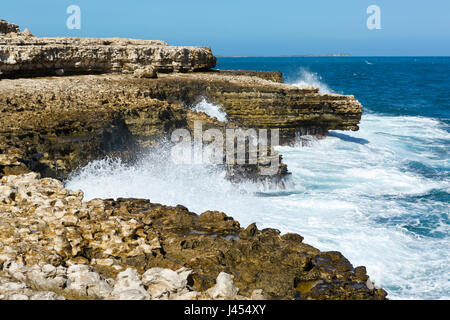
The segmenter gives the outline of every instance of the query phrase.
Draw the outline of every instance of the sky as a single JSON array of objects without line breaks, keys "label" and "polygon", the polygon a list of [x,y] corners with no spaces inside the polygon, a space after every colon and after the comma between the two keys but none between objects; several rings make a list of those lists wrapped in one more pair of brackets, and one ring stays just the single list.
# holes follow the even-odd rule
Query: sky
[{"label": "sky", "polygon": [[[18,24],[22,29],[27,28],[36,36],[111,37],[119,37],[163,40],[172,45],[210,46],[215,55],[238,56],[268,56],[310,54],[347,53],[358,56],[450,56],[450,0],[291,0],[157,0],[128,0],[124,1],[82,0],[33,0],[9,1],[3,0],[0,9],[0,18]],[[67,29],[66,22],[70,15],[65,12],[70,5],[78,5],[81,10],[81,29]],[[380,9],[381,29],[368,30],[366,22],[370,15],[366,12],[369,5],[377,5]]]}]

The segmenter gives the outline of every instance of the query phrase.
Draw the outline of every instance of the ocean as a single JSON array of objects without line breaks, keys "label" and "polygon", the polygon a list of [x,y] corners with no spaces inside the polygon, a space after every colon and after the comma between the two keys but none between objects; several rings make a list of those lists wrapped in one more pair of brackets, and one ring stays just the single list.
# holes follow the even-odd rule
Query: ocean
[{"label": "ocean", "polygon": [[[359,132],[332,131],[327,139],[319,140],[311,138],[306,146],[278,147],[292,175],[284,189],[246,183],[236,186],[225,180],[225,171],[207,171],[201,165],[177,166],[159,160],[156,154],[143,155],[138,163],[132,166],[126,165],[117,160],[94,161],[66,181],[66,186],[71,189],[84,191],[86,199],[96,198],[137,197],[169,205],[181,204],[198,213],[208,210],[220,210],[235,218],[244,227],[255,221],[259,228],[276,228],[283,232],[296,232],[305,237],[304,242],[326,251],[340,251],[355,265],[365,265],[373,282],[387,291],[389,299],[450,299],[450,293],[450,178],[450,57],[336,57],[250,58],[218,58],[218,69],[266,70],[282,70],[286,82],[295,85],[309,84],[318,87],[320,91],[354,95],[363,104],[363,115]],[[195,108],[221,117],[220,107],[203,101]]]}]

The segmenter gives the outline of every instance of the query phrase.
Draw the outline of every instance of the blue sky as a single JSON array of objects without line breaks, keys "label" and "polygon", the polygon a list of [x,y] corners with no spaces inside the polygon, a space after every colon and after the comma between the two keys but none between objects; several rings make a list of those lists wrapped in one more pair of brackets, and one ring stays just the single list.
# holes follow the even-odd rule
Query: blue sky
[{"label": "blue sky", "polygon": [[[87,0],[24,0],[20,1],[3,1],[0,10],[0,18],[19,24],[22,28],[29,28],[36,36],[122,37],[164,40],[173,45],[194,45],[211,46],[215,55],[244,55],[263,56],[346,52],[356,55],[450,55],[450,0],[307,0],[257,0],[158,0],[135,0],[119,1]],[[66,26],[66,7],[74,4],[80,6],[82,14],[82,30],[69,30]],[[366,23],[368,16],[366,10],[369,5],[378,5],[381,9],[381,30],[367,30]]]}]

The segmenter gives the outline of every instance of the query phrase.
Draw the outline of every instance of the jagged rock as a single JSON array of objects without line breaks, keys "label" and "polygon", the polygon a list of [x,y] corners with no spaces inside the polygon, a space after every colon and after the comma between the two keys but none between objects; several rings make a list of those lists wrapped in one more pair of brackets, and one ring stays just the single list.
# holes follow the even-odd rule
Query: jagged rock
[{"label": "jagged rock", "polygon": [[305,135],[320,136],[326,136],[329,130],[357,130],[362,114],[362,106],[352,95],[324,94],[319,93],[317,88],[309,86],[299,87],[267,80],[260,77],[244,75],[240,71],[234,76],[233,71],[223,72],[219,71],[210,73],[178,74],[160,80],[158,85],[150,85],[148,89],[150,96],[157,97],[162,95],[166,89],[172,93],[164,98],[170,102],[182,101],[193,104],[198,102],[199,97],[207,97],[208,101],[222,106],[229,119],[243,127],[250,128],[280,128],[280,138],[282,143],[291,143],[296,137]]},{"label": "jagged rock", "polygon": [[151,294],[152,299],[171,298],[175,296],[182,296],[187,294],[190,292],[187,288],[188,284],[188,279],[191,275],[193,271],[185,268],[182,268],[176,271],[173,271],[169,269],[156,268],[152,268],[145,272],[142,276],[142,280],[143,284],[147,287],[147,289]]},{"label": "jagged rock", "polygon": [[26,29],[24,29],[24,31],[22,33],[23,36],[28,37],[34,37],[34,36],[31,32],[30,30]]},{"label": "jagged rock", "polygon": [[16,34],[20,33],[19,26],[15,24],[10,23],[4,20],[0,20],[0,35],[5,35],[10,33],[14,33]]},{"label": "jagged rock", "polygon": [[58,294],[54,292],[39,292],[31,296],[30,300],[63,300],[65,299],[61,296],[58,296]]},{"label": "jagged rock", "polygon": [[[228,127],[260,128],[265,129],[280,128],[281,143],[289,143],[302,135],[325,136],[329,129],[357,130],[361,115],[361,105],[351,96],[319,94],[317,88],[308,87],[300,88],[282,83],[282,74],[278,72],[240,71],[215,71],[200,73],[162,75],[157,79],[153,79],[157,72],[202,70],[214,66],[215,59],[208,48],[195,48],[171,47],[160,41],[117,39],[33,38],[14,31],[10,36],[0,37],[0,74],[16,77],[33,73],[63,76],[75,73],[122,72],[129,75],[79,76],[39,79],[4,80],[0,82],[0,112],[4,115],[0,120],[0,150],[8,150],[8,155],[0,154],[0,175],[19,174],[30,170],[39,172],[46,176],[65,178],[69,173],[93,160],[109,155],[120,156],[126,160],[132,160],[139,150],[155,143],[178,128],[186,128],[192,131],[195,119],[203,122],[204,129],[213,128],[224,130]],[[269,154],[258,158],[258,163],[227,166],[229,179],[234,181],[267,179],[260,173],[274,160],[279,162],[277,172],[269,178],[278,183],[289,174],[279,155],[272,149]],[[201,98],[223,106],[231,123],[222,123],[204,114],[191,111],[187,106],[197,103]],[[92,60],[92,49],[97,58]]]},{"label": "jagged rock", "polygon": [[[6,273],[16,281],[45,292],[51,291],[68,298],[125,299],[196,299],[205,298],[248,299],[247,297],[261,297],[257,290],[262,290],[266,299],[385,299],[385,291],[369,284],[365,268],[354,268],[349,261],[338,252],[322,252],[304,243],[302,237],[290,234],[282,236],[279,231],[272,229],[258,230],[255,224],[246,229],[240,227],[239,223],[222,213],[211,211],[199,216],[182,206],[172,207],[151,203],[147,200],[127,199],[82,201],[83,194],[65,189],[60,181],[48,178],[40,179],[37,173],[15,176],[6,176],[0,179],[1,199],[11,199],[11,189],[16,193],[13,201],[0,201],[0,265]],[[173,271],[152,268],[178,270]]]},{"label": "jagged rock", "polygon": [[40,291],[33,288],[28,285],[24,282],[22,282],[14,278],[7,274],[0,272],[0,300],[65,300],[64,296],[63,296],[51,291]]},{"label": "jagged rock", "polygon": [[137,78],[157,78],[157,74],[156,70],[152,67],[151,66],[149,67],[142,68],[140,69],[136,69],[134,72],[134,76]]},{"label": "jagged rock", "polygon": [[233,282],[234,276],[223,272],[221,272],[217,277],[215,286],[205,292],[214,299],[233,299],[238,293],[239,289],[235,287]]},{"label": "jagged rock", "polygon": [[[352,96],[324,95],[317,93],[317,89],[303,89],[262,79],[265,73],[260,77],[243,75],[242,70],[236,77],[230,72],[222,72],[161,75],[158,79],[136,79],[133,75],[81,76],[35,79],[1,80],[0,85],[0,148],[14,154],[14,164],[4,164],[3,174],[20,174],[27,170],[37,171],[46,176],[65,178],[71,172],[93,160],[110,155],[115,156],[120,155],[124,160],[132,159],[139,149],[153,145],[163,137],[168,136],[177,128],[186,128],[192,132],[194,120],[202,121],[204,130],[215,128],[222,130],[239,126],[261,128],[280,127],[281,142],[290,142],[299,134],[310,134],[325,135],[328,129],[356,129],[361,115],[361,105]],[[185,106],[195,104],[202,96],[223,105],[232,122],[224,123],[211,118],[205,114],[193,111]],[[239,181],[241,177],[252,179],[260,176],[263,161],[256,164],[230,166],[230,179]],[[280,161],[279,170],[272,178],[280,180],[288,174],[287,166]],[[280,156],[274,153],[261,160],[269,160]],[[3,165],[0,160],[0,174]]]},{"label": "jagged rock", "polygon": [[263,293],[263,290],[259,289],[255,290],[254,290],[251,295],[251,300],[266,300],[266,299]]},{"label": "jagged rock", "polygon": [[73,291],[79,294],[90,297],[100,298],[104,298],[108,297],[112,293],[112,289],[108,283],[97,273],[92,271],[91,267],[84,265],[73,265],[68,268],[67,273],[68,281],[66,291]]},{"label": "jagged rock", "polygon": [[28,283],[29,283],[34,287],[38,288],[41,290],[45,290],[49,291],[57,289],[58,290],[63,290],[67,285],[67,278],[65,270],[58,269],[51,265],[47,264],[41,268],[38,266],[33,266],[26,274],[26,278]]},{"label": "jagged rock", "polygon": [[147,292],[141,280],[141,276],[134,269],[128,268],[127,270],[118,274],[116,283],[112,292],[112,297],[119,300],[149,300],[150,296]]},{"label": "jagged rock", "polygon": [[[188,279],[194,270],[182,268],[176,271],[160,268],[153,268],[146,271],[142,276],[134,268],[129,268],[118,274],[116,279],[105,279],[90,266],[77,264],[71,266],[67,268],[61,266],[57,267],[50,265],[38,266],[40,265],[27,266],[14,262],[7,262],[0,276],[0,300],[59,300],[67,298],[74,299],[138,300],[161,299],[191,300],[216,298],[221,299],[249,299],[246,297],[237,295],[237,289],[226,289],[229,285],[226,274],[222,274],[218,279],[226,279],[218,281],[218,285],[204,293],[193,291],[188,284]],[[261,297],[261,290],[255,290],[251,298]],[[215,297],[207,293],[211,290],[215,290],[219,293]],[[54,282],[58,277],[64,281]]]},{"label": "jagged rock", "polygon": [[141,40],[113,38],[109,39],[69,38],[41,38],[33,37],[29,31],[23,33],[19,32],[18,26],[2,21],[0,25],[0,33],[5,34],[0,39],[0,73],[4,77],[35,76],[54,75],[56,70],[64,69],[65,74],[124,72],[130,69],[144,68],[150,66],[160,72],[181,72],[205,70],[215,67],[216,60],[209,47],[182,47],[168,46],[164,41],[150,40]]},{"label": "jagged rock", "polygon": [[29,170],[26,165],[25,163],[20,161],[20,157],[16,154],[0,154],[0,176],[7,175],[15,175],[29,172]]}]

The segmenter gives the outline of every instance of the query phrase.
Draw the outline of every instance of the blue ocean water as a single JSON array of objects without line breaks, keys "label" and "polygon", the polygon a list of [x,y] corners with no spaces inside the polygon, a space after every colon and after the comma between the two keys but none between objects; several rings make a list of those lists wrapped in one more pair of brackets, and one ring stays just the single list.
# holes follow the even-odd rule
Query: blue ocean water
[{"label": "blue ocean water", "polygon": [[[278,190],[245,183],[237,188],[226,180],[224,172],[206,172],[202,166],[176,167],[155,160],[153,155],[144,156],[139,164],[127,166],[117,161],[95,161],[67,181],[67,186],[72,189],[82,189],[87,199],[98,197],[140,197],[171,205],[181,204],[198,213],[211,209],[223,211],[240,221],[243,227],[255,221],[260,228],[271,227],[286,232],[297,232],[305,237],[305,242],[324,250],[340,251],[355,265],[365,265],[372,280],[387,291],[390,299],[450,299],[450,157],[450,58],[436,57],[399,58],[375,57],[301,57],[295,58],[219,58],[217,69],[278,70],[284,72],[285,82],[300,86],[306,84],[319,87],[320,91],[354,95],[363,105],[363,115],[359,132],[333,131],[325,140],[310,139],[308,146],[278,147],[292,175],[286,190]],[[215,115],[220,114],[220,106],[210,105],[204,101],[197,108]]]}]

